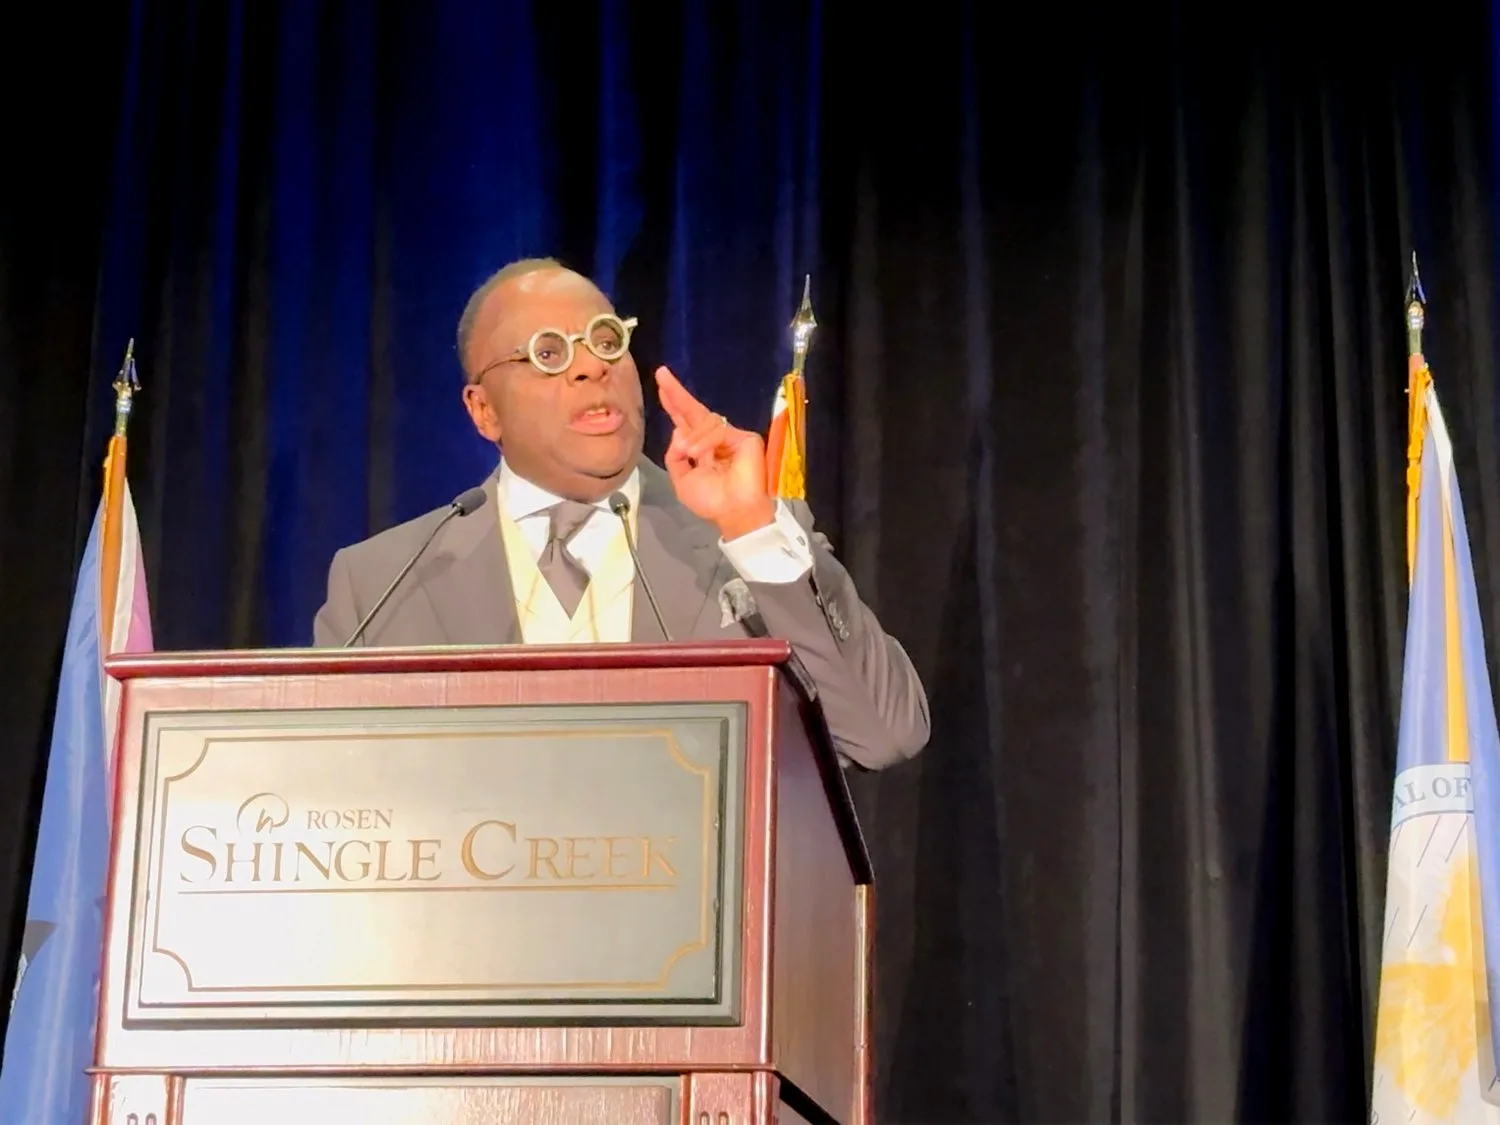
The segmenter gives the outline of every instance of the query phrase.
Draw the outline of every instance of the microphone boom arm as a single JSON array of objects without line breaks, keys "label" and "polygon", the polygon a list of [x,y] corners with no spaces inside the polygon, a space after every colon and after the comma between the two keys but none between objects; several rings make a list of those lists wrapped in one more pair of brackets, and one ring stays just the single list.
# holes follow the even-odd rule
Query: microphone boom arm
[{"label": "microphone boom arm", "polygon": [[400,584],[423,555],[441,530],[455,517],[466,516],[485,504],[487,497],[482,487],[477,487],[467,491],[455,499],[421,545],[391,582],[342,647],[347,649],[357,642]]},{"label": "microphone boom arm", "polygon": [[630,502],[622,492],[616,492],[609,499],[610,510],[620,519],[629,552],[632,558],[636,574],[645,593],[657,624],[667,642],[671,643],[673,639],[666,626],[665,621],[641,563],[629,522]]}]

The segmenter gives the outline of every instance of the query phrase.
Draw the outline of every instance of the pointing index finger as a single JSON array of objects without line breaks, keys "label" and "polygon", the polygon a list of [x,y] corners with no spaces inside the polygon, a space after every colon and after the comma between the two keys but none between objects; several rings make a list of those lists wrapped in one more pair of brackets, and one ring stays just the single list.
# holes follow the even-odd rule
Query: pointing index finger
[{"label": "pointing index finger", "polygon": [[659,398],[664,409],[678,427],[691,428],[712,413],[694,397],[666,367],[660,367],[657,372]]}]

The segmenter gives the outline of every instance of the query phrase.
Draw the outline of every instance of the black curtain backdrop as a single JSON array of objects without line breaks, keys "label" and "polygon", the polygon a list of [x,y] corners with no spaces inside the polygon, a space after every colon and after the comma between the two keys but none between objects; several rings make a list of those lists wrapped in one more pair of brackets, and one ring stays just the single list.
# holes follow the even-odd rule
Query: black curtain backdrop
[{"label": "black curtain backdrop", "polygon": [[334,548],[438,504],[480,479],[492,461],[460,412],[453,329],[469,288],[511,257],[552,252],[594,275],[642,325],[634,349],[644,369],[664,361],[740,425],[763,425],[805,271],[820,322],[810,366],[813,506],[871,603],[911,651],[931,693],[935,735],[922,759],[853,783],[879,873],[879,1111],[886,1122],[1361,1121],[1366,1109],[1404,622],[1405,361],[1401,298],[1413,249],[1432,303],[1427,349],[1454,433],[1494,668],[1500,589],[1493,28],[1483,6],[1425,5],[1345,24],[1304,5],[923,5],[889,11],[803,0],[428,3],[135,0],[84,18],[69,6],[0,14],[6,159],[0,189],[0,913],[17,935],[73,572],[98,498],[114,371],[134,335],[143,383],[130,460],[160,648],[306,644]]}]

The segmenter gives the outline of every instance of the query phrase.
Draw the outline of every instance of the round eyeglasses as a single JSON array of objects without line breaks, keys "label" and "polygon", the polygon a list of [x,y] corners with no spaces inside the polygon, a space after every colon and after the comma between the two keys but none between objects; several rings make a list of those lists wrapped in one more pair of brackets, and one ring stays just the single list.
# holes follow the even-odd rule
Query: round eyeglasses
[{"label": "round eyeglasses", "polygon": [[525,349],[517,349],[516,353],[489,365],[476,376],[476,381],[490,370],[507,363],[528,361],[540,372],[550,375],[560,375],[570,369],[575,357],[575,344],[580,343],[598,358],[608,363],[617,362],[627,352],[632,331],[638,324],[637,318],[623,319],[612,313],[601,313],[590,319],[582,332],[569,334],[557,329],[544,328],[534,332]]}]

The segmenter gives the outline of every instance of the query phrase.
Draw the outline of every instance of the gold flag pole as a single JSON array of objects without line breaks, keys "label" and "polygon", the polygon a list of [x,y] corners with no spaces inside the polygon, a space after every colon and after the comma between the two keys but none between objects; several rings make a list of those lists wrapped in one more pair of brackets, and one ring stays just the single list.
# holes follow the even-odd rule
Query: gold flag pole
[{"label": "gold flag pole", "polygon": [[767,442],[767,488],[772,495],[785,499],[806,499],[806,405],[805,368],[812,335],[817,326],[810,299],[810,275],[806,275],[801,303],[790,325],[793,349],[793,368],[782,378],[773,408],[772,420]]},{"label": "gold flag pole", "polygon": [[806,357],[809,350],[812,334],[817,326],[810,300],[810,275],[805,275],[804,290],[801,303],[790,325],[793,339],[793,350],[794,360],[792,374],[800,378],[804,375]]},{"label": "gold flag pole", "polygon": [[132,408],[134,395],[140,391],[140,385],[133,353],[134,341],[133,336],[128,342],[121,368],[112,386],[116,393],[116,421],[114,431],[114,436],[125,437]]},{"label": "gold flag pole", "polygon": [[127,431],[135,396],[141,391],[133,352],[135,341],[131,338],[120,370],[112,386],[116,394],[114,426],[104,465],[103,520],[101,539],[101,609],[100,623],[103,643],[107,651],[113,632],[115,602],[121,545],[123,500],[125,483]]},{"label": "gold flag pole", "polygon": [[1408,582],[1413,578],[1416,558],[1418,503],[1420,493],[1422,453],[1427,421],[1426,411],[1427,391],[1431,383],[1431,374],[1422,351],[1422,332],[1425,325],[1426,300],[1419,273],[1416,254],[1412,253],[1412,271],[1405,298],[1408,351],[1408,414],[1407,515],[1406,522]]}]

